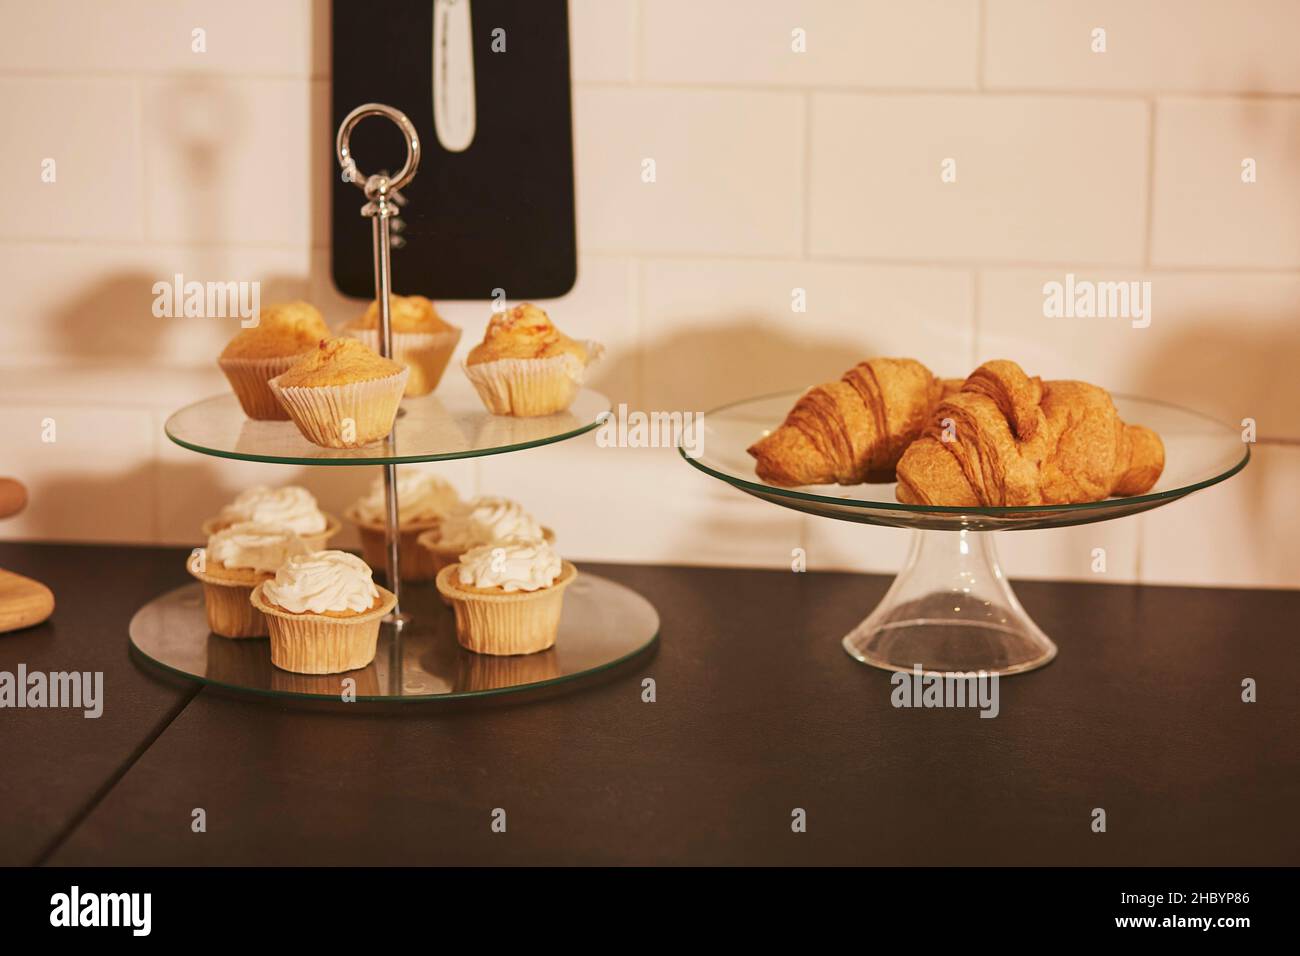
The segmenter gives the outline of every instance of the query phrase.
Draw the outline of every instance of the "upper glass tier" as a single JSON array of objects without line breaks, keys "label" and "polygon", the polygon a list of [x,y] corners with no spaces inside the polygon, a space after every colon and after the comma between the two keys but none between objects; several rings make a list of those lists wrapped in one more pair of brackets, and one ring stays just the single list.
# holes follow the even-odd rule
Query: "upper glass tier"
[{"label": "upper glass tier", "polygon": [[1146,426],[1158,432],[1165,446],[1166,464],[1161,477],[1148,494],[1079,504],[1008,507],[945,507],[903,504],[896,500],[894,483],[784,488],[764,483],[755,473],[754,460],[745,450],[766,433],[780,425],[802,392],[795,391],[737,402],[704,414],[703,452],[695,459],[681,453],[693,466],[748,493],[780,505],[816,515],[864,523],[945,530],[968,529],[974,530],[1023,529],[1080,524],[1128,515],[1162,505],[1230,477],[1246,465],[1250,452],[1237,429],[1190,410],[1153,400],[1111,395],[1123,421]]},{"label": "upper glass tier", "polygon": [[581,390],[568,411],[544,417],[524,418],[491,415],[468,383],[449,375],[434,395],[404,399],[392,435],[384,441],[361,449],[335,449],[320,447],[306,440],[291,421],[256,421],[246,418],[234,394],[220,395],[189,405],[173,414],[164,425],[167,436],[175,443],[200,453],[241,460],[317,465],[364,465],[445,460],[497,454],[564,440],[598,427],[597,416],[611,408],[605,396],[588,389]]}]

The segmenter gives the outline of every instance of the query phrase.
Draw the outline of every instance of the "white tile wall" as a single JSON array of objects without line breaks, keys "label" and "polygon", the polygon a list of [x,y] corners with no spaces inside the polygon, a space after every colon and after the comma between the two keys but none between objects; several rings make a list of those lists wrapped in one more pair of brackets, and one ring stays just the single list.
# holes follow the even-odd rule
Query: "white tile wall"
[{"label": "white tile wall", "polygon": [[148,172],[146,188],[147,234],[154,240],[233,244],[274,243],[301,247],[327,242],[329,177],[335,160],[332,152],[314,147],[322,141],[330,141],[327,85],[322,81],[190,77],[143,81],[143,163]]},{"label": "white tile wall", "polygon": [[3,4],[5,30],[0,33],[0,61],[6,71],[71,74],[100,74],[221,73],[266,76],[307,77],[320,70],[313,68],[318,62],[328,71],[329,12],[327,0],[220,0],[116,0],[88,3],[83,0],[42,0],[38,3],[9,0]]},{"label": "white tile wall", "polygon": [[[641,353],[649,407],[705,411],[740,397],[803,387],[834,378],[866,355],[923,355],[934,370],[963,375],[971,353],[971,278],[965,271],[788,260],[736,261],[693,257],[645,260],[642,275],[644,320]],[[800,290],[806,312],[793,310]]]},{"label": "white tile wall", "polygon": [[[1291,502],[1300,478],[1300,384],[1291,370],[1300,348],[1300,61],[1292,55],[1300,5],[1289,0],[1094,0],[861,0],[573,0],[571,6],[580,255],[578,287],[548,306],[565,329],[610,347],[592,383],[632,407],[702,410],[746,394],[826,380],[866,354],[916,355],[942,374],[960,374],[985,357],[1012,356],[1038,375],[1078,377],[1200,408],[1225,420],[1258,419],[1261,441],[1246,472],[1223,485],[1132,520],[1002,536],[1000,551],[1012,575],[1248,586],[1300,586],[1300,515]],[[374,470],[283,468],[197,458],[164,439],[160,422],[176,405],[225,387],[212,361],[231,329],[209,320],[154,320],[151,285],[170,276],[262,280],[267,299],[307,295],[338,325],[360,308],[329,288],[327,239],[329,12],[324,0],[119,0],[112,4],[0,1],[0,299],[0,426],[4,468],[32,487],[30,510],[0,527],[3,537],[193,543],[198,523],[240,488],[256,482],[306,481],[335,512],[364,490]],[[810,568],[895,569],[906,553],[906,533],[804,517],[742,495],[686,466],[671,450],[606,450],[585,439],[508,456],[433,466],[465,491],[514,493],[556,530],[573,558],[789,567],[792,548],[805,547]],[[1042,283],[1065,276],[1152,281],[1152,325],[1042,318]],[[447,303],[468,350],[487,316],[486,303]],[[38,424],[54,418],[59,440],[42,443]],[[56,160],[57,183],[41,183],[42,159]],[[1106,574],[1091,571],[1094,547],[1107,549]],[[1096,27],[1106,29],[1106,53],[1089,49]],[[276,181],[271,205],[250,183]],[[807,311],[791,310],[792,290],[805,290]],[[1256,183],[1241,182],[1245,158],[1255,160]],[[193,29],[205,29],[206,53],[192,50]],[[655,182],[642,181],[645,159],[655,160]],[[955,161],[956,182],[941,179],[947,158]]]},{"label": "white tile wall", "polygon": [[[799,254],[802,245],[804,100],[795,94],[730,91],[634,90],[603,88],[578,90],[574,98],[579,237],[584,249],[595,252],[760,255]],[[699,176],[700,170],[712,166],[716,175]]]},{"label": "white tile wall", "polygon": [[[1154,265],[1197,268],[1300,269],[1300,129],[1300,103],[1257,99],[1171,99],[1160,102],[1156,110],[1151,256]],[[1253,164],[1254,181],[1249,183],[1250,173],[1246,163]]]},{"label": "white tile wall", "polygon": [[811,147],[810,249],[814,255],[918,260],[1069,261],[1136,264],[1141,261],[1146,204],[1147,106],[1137,101],[1008,97],[890,96],[836,93],[813,96]]},{"label": "white tile wall", "polygon": [[656,0],[644,4],[645,79],[653,83],[741,86],[842,87],[938,89],[973,89],[977,83],[978,0],[854,0],[745,0],[742,7],[734,0]]},{"label": "white tile wall", "polygon": [[90,402],[81,404],[37,403],[8,403],[0,408],[0,435],[4,436],[6,462],[30,489],[27,510],[6,522],[5,535],[16,538],[48,538],[79,541],[151,541],[158,535],[153,506],[158,492],[157,435],[150,412],[141,409],[100,407]]},{"label": "white tile wall", "polygon": [[31,239],[44,238],[110,241],[142,238],[144,179],[140,142],[140,108],[137,84],[128,80],[81,77],[5,77],[0,82],[0,129],[4,130],[4,147],[0,152],[0,229],[1,239]]},{"label": "white tile wall", "polygon": [[[1300,62],[1292,55],[1296,8],[1292,0],[1089,0],[1085,3],[1062,0],[986,0],[984,78],[989,88],[1076,90],[1122,90],[1138,92],[1207,91],[1234,93],[1300,93]],[[1094,30],[1105,30],[1105,52],[1094,52]]]},{"label": "white tile wall", "polygon": [[1127,319],[1044,318],[1044,283],[1065,281],[1066,269],[1054,270],[985,270],[980,279],[977,350],[980,359],[1013,355],[1037,374],[1053,378],[1081,378],[1118,391],[1179,403],[1235,424],[1247,417],[1256,419],[1261,438],[1300,440],[1300,378],[1290,373],[1300,345],[1300,274],[1150,272],[1098,269],[1078,270],[1076,278],[1097,281],[1150,281],[1151,323],[1138,329]]},{"label": "white tile wall", "polygon": [[637,35],[639,10],[637,0],[573,0],[570,4],[571,67],[573,79],[578,82],[628,83],[636,79],[638,55]]}]

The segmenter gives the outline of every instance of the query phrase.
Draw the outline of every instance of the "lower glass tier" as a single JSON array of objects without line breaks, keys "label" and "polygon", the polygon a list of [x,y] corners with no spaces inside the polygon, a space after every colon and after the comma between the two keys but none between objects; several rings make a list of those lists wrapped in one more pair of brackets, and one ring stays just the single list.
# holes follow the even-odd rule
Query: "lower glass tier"
[{"label": "lower glass tier", "polygon": [[[303,676],[273,667],[267,638],[229,639],[209,633],[200,583],[195,582],[165,593],[140,609],[130,623],[130,639],[136,651],[149,661],[174,674],[210,685],[272,696],[341,700],[345,689],[353,690],[357,701],[429,701],[498,694],[562,682],[610,668],[648,649],[658,637],[659,617],[653,606],[630,588],[585,572],[566,591],[559,635],[554,648],[537,654],[506,657],[483,656],[462,649],[456,641],[453,612],[443,604],[431,585],[406,587],[402,605],[411,618],[399,632],[386,625],[381,628],[376,658],[368,667],[340,674]],[[343,684],[350,677],[356,686]]]},{"label": "lower glass tier", "polygon": [[1055,645],[1025,613],[997,562],[992,532],[915,530],[907,563],[875,610],[842,641],[849,654],[864,663],[893,671],[954,672],[984,671],[989,674],[1009,675],[1035,669],[1051,661],[1058,653]]}]

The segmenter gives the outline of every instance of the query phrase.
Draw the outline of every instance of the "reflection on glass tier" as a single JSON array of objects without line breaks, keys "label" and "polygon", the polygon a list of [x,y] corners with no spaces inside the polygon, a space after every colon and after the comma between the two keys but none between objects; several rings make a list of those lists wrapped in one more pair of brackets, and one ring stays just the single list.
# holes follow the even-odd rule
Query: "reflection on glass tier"
[{"label": "reflection on glass tier", "polygon": [[333,449],[316,446],[302,437],[293,423],[286,421],[252,421],[245,416],[233,394],[217,396],[189,405],[171,416],[164,427],[169,438],[181,446],[209,455],[245,460],[326,465],[376,464],[444,460],[496,454],[564,440],[598,427],[597,416],[610,409],[606,397],[588,389],[582,389],[567,412],[532,419],[490,415],[467,382],[450,379],[433,395],[404,399],[392,436],[383,442],[360,449]]},{"label": "reflection on glass tier", "polygon": [[940,530],[1006,530],[1064,526],[1092,522],[1137,513],[1169,502],[1230,477],[1245,466],[1250,454],[1238,430],[1193,411],[1156,401],[1113,394],[1120,415],[1127,423],[1145,425],[1160,434],[1166,448],[1166,466],[1158,483],[1145,495],[1072,505],[1007,508],[952,508],[901,504],[895,498],[895,483],[779,488],[760,481],[746,449],[768,431],[780,424],[801,393],[789,392],[734,403],[704,414],[703,452],[696,460],[682,454],[697,468],[748,493],[780,505],[813,514],[863,523]]},{"label": "reflection on glass tier", "polygon": [[413,617],[398,637],[390,626],[381,628],[376,659],[366,668],[334,675],[303,675],[280,670],[271,664],[268,639],[227,639],[211,634],[206,624],[201,584],[188,584],[160,596],[139,610],[130,624],[131,642],[144,657],[169,671],[200,682],[267,695],[341,700],[345,677],[354,680],[356,700],[426,701],[503,693],[570,680],[606,669],[646,651],[658,636],[659,617],[651,604],[632,590],[601,577],[583,573],[566,592],[559,635],[554,648],[537,654],[502,657],[481,656],[462,649],[456,641],[453,612],[443,605],[431,586],[405,588],[403,602]]}]

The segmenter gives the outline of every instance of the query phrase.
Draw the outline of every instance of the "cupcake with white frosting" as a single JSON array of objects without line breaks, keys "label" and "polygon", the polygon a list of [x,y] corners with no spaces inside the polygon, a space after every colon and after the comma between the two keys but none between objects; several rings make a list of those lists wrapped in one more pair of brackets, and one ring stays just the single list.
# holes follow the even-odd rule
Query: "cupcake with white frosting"
[{"label": "cupcake with white frosting", "polygon": [[[452,484],[428,471],[398,468],[396,486],[400,535],[399,547],[402,579],[406,581],[432,581],[437,569],[430,554],[417,543],[420,535],[435,528],[462,503]],[[383,479],[380,475],[373,482],[367,495],[357,500],[345,511],[344,516],[359,529],[365,560],[374,568],[386,568],[387,561],[386,517],[387,513]]]},{"label": "cupcake with white frosting", "polygon": [[476,547],[506,538],[539,538],[553,544],[555,537],[551,530],[539,524],[534,517],[513,500],[496,496],[481,496],[469,501],[460,503],[435,527],[419,536],[418,545],[432,558],[435,574],[456,561],[465,553]]},{"label": "cupcake with white frosting", "polygon": [[264,581],[251,592],[251,605],[267,617],[273,665],[288,671],[310,674],[338,673],[367,666],[374,658],[381,619],[396,605],[393,593],[374,584],[370,567],[361,559],[346,552],[329,550],[296,555],[280,566],[272,580]]},{"label": "cupcake with white frosting", "polygon": [[531,654],[553,647],[558,633],[564,591],[577,575],[575,566],[561,558],[548,541],[538,536],[505,538],[475,547],[463,554],[459,562],[443,567],[436,579],[437,588],[455,609],[457,641],[465,648],[477,653],[493,655]]},{"label": "cupcake with white frosting", "polygon": [[294,530],[278,526],[242,521],[216,532],[209,537],[206,547],[193,553],[187,563],[187,570],[203,584],[206,613],[211,631],[223,637],[238,638],[267,636],[268,630],[264,616],[250,605],[250,593],[259,583],[271,579],[280,566],[293,556],[305,554],[311,550]]},{"label": "cupcake with white frosting", "polygon": [[249,522],[283,528],[295,532],[308,546],[309,551],[322,549],[341,527],[340,522],[320,509],[316,499],[305,487],[291,485],[276,488],[260,485],[241,492],[230,504],[223,506],[218,515],[203,524],[203,533],[209,536],[236,523]]}]

